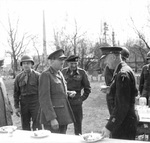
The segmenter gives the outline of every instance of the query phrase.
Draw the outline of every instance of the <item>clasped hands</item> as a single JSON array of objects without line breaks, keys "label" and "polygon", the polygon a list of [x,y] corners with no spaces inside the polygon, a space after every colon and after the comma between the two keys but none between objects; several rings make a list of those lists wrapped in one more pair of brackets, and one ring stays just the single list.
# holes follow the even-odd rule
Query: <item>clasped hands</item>
[{"label": "clasped hands", "polygon": [[76,95],[76,91],[67,91],[68,96],[72,98]]}]

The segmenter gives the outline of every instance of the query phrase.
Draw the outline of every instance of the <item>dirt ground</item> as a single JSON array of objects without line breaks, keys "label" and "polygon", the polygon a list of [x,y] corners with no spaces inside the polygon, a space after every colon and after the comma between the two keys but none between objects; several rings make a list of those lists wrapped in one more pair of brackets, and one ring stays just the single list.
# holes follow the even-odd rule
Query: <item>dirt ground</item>
[{"label": "dirt ground", "polygon": [[[86,101],[84,101],[83,106],[84,117],[83,120],[83,133],[87,133],[92,131],[95,132],[100,132],[100,131],[104,125],[105,125],[107,121],[106,120],[108,117],[109,116],[107,108],[105,94],[103,94],[100,90],[100,85],[103,84],[104,84],[104,82],[96,81],[91,81],[91,83],[92,91],[90,95]],[[14,80],[12,79],[5,79],[4,81],[6,86],[10,101],[12,101],[11,102],[13,106],[13,84]],[[17,126],[20,130],[21,129],[20,118],[13,114],[13,124]],[[73,127],[73,126],[71,123],[68,127],[67,134],[74,134]]]}]

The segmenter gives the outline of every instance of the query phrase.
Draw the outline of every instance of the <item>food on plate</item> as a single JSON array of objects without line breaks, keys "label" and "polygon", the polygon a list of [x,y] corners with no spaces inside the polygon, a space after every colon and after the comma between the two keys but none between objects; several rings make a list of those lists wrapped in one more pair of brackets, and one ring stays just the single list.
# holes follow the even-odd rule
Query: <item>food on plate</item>
[{"label": "food on plate", "polygon": [[0,127],[0,132],[6,133],[10,132],[14,132],[17,128],[16,126],[2,126],[4,127]]},{"label": "food on plate", "polygon": [[46,130],[36,130],[38,131],[33,131],[33,135],[31,136],[38,137],[44,137],[49,135],[50,131]]},{"label": "food on plate", "polygon": [[97,133],[88,133],[83,135],[82,134],[83,139],[88,142],[91,142],[101,140],[103,138],[101,134]]}]

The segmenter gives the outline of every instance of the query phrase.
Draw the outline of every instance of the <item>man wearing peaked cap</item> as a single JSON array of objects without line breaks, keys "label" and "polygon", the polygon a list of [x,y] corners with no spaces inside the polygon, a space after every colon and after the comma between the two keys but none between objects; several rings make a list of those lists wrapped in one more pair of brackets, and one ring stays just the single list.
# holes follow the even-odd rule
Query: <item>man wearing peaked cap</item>
[{"label": "man wearing peaked cap", "polygon": [[[104,69],[104,76],[105,82],[107,86],[111,86],[109,85],[111,84],[114,71],[114,69],[111,69],[106,65]],[[114,104],[114,99],[113,95],[109,93],[110,94],[106,93],[106,97],[107,105],[110,115],[111,114]],[[122,60],[126,62],[128,58],[130,53],[129,54],[129,50],[125,47],[120,47],[122,48],[121,52],[121,56]],[[109,49],[108,51],[108,48],[104,47],[105,49],[102,51],[106,50],[107,51],[107,55],[112,49]],[[112,47],[110,48],[113,48],[113,51],[114,49],[116,54],[118,52],[116,52],[116,48]],[[117,49],[119,52],[120,50],[121,49]],[[102,57],[103,58],[106,56],[104,55]],[[104,54],[104,52],[102,53]]]},{"label": "man wearing peaked cap", "polygon": [[103,47],[99,49],[101,49],[105,64],[111,69],[114,69],[114,72],[111,84],[108,89],[108,93],[113,94],[115,103],[111,113],[108,121],[104,128],[102,130],[102,134],[104,137],[108,137],[111,133],[112,138],[134,140],[136,136],[137,120],[136,114],[134,108],[135,98],[138,94],[138,91],[136,87],[136,82],[134,73],[132,69],[123,61],[122,62],[121,53],[121,47]]},{"label": "man wearing peaked cap", "polygon": [[[65,79],[67,82],[68,96],[69,96],[68,98],[73,111],[76,122],[74,124],[74,133],[77,135],[82,134],[82,126],[83,112],[82,105],[83,101],[85,101],[88,97],[91,91],[90,82],[89,82],[87,74],[85,70],[78,67],[78,65],[79,57],[75,55],[70,55],[66,60],[68,64],[68,67],[67,67],[62,70],[63,76],[64,74]],[[83,89],[83,93],[81,92]]]},{"label": "man wearing peaked cap", "polygon": [[52,53],[48,56],[48,59],[66,59],[67,58],[64,54],[64,50],[62,49],[58,49],[60,50],[57,50]]},{"label": "man wearing peaked cap", "polygon": [[79,56],[73,55],[69,56],[66,60],[68,62],[78,62],[79,58]]},{"label": "man wearing peaked cap", "polygon": [[39,100],[41,109],[40,118],[41,124],[43,124],[45,129],[49,130],[54,133],[60,133],[65,134],[67,129],[67,125],[74,122],[74,118],[73,113],[68,100],[67,97],[67,91],[66,82],[60,70],[62,69],[66,57],[64,54],[64,50],[60,49],[59,49],[50,54],[48,58],[51,62],[50,63],[50,67],[41,74],[39,81]]},{"label": "man wearing peaked cap", "polygon": [[120,54],[122,50],[122,48],[120,47],[102,47],[100,48],[102,52],[102,55],[100,59],[104,58],[109,54],[113,53],[116,54]]}]

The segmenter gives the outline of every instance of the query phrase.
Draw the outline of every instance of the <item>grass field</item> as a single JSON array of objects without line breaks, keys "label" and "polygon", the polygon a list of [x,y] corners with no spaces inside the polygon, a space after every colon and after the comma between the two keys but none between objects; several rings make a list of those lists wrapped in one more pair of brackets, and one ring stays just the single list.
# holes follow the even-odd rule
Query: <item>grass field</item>
[{"label": "grass field", "polygon": [[[105,94],[103,94],[100,90],[100,84],[104,84],[103,82],[95,81],[96,82],[91,82],[92,91],[90,95],[86,101],[84,101],[83,106],[84,117],[83,120],[83,133],[87,133],[92,131],[95,132],[100,132],[100,131],[105,124],[106,124],[106,120],[108,117],[109,116],[107,108]],[[13,106],[13,84],[14,80],[12,79],[5,79],[4,81],[6,86],[10,101],[12,101],[11,102]],[[21,119],[14,114],[13,115],[13,121],[14,125],[15,125],[19,128],[21,128],[20,120]],[[68,127],[67,134],[74,134],[73,130],[73,126],[71,123]]]}]

